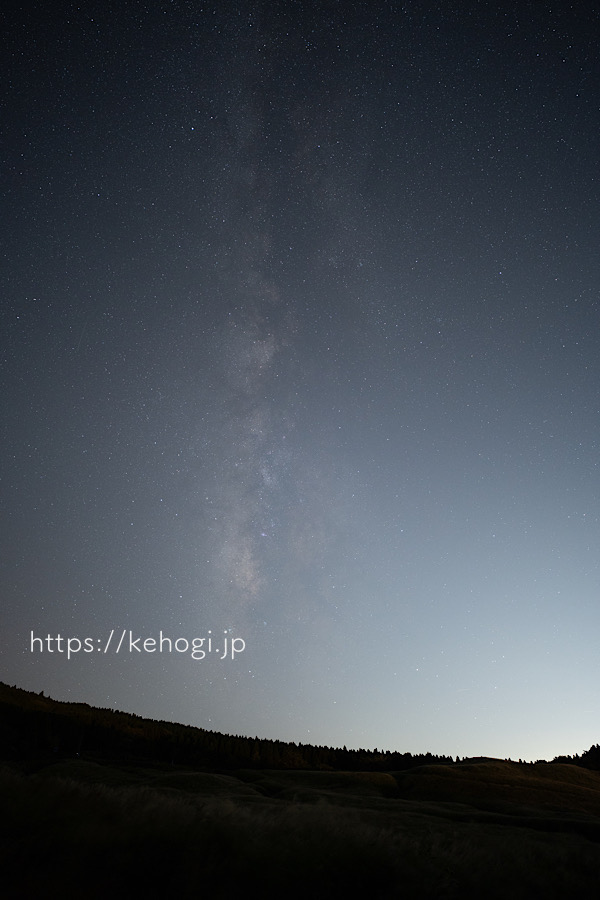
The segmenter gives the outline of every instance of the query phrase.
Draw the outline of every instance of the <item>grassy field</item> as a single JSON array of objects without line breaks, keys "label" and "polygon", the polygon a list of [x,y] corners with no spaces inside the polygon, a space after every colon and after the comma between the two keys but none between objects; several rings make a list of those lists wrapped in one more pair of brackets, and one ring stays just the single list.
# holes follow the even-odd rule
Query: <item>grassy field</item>
[{"label": "grassy field", "polygon": [[0,863],[5,897],[47,896],[103,898],[115,891],[141,897],[232,897],[237,891],[255,888],[265,897],[329,897],[338,893],[375,898],[565,898],[581,897],[600,884],[600,774],[568,765],[543,763],[532,765],[495,761],[436,766],[386,773],[241,770],[225,774],[153,765],[72,760],[4,766],[0,779],[3,813]]}]

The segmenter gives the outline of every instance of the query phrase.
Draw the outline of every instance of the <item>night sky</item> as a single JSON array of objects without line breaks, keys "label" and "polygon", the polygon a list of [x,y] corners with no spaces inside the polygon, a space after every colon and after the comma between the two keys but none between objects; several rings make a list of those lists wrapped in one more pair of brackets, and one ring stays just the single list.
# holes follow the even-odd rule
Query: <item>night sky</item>
[{"label": "night sky", "polygon": [[[1,681],[52,696],[229,733],[332,746],[534,759],[581,752],[600,740],[600,159],[600,15],[595,4],[451,2],[81,2],[59,2],[3,13],[0,521]],[[204,659],[192,658],[192,640],[204,637]]]}]

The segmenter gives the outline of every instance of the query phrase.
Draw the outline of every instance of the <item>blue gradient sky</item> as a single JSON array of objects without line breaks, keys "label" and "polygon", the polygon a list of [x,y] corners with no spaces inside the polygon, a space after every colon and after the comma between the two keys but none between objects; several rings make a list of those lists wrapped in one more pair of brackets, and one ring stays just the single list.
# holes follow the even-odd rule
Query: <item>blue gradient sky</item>
[{"label": "blue gradient sky", "polygon": [[[85,3],[6,14],[8,96],[3,171],[1,531],[1,680],[50,695],[231,733],[337,746],[533,759],[580,752],[598,742],[600,433],[598,12],[568,4],[416,4],[274,3],[121,5]],[[235,658],[194,660],[189,653],[113,652],[123,629],[141,638],[212,638],[243,637],[247,648]],[[94,653],[30,652],[30,632],[93,640]]]}]

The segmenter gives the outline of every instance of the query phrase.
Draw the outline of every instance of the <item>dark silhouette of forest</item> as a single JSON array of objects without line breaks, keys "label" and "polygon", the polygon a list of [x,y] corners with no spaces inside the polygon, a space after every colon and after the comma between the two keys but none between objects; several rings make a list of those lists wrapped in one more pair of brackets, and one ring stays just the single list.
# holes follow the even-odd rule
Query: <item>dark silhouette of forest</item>
[{"label": "dark silhouette of forest", "polygon": [[[380,772],[409,769],[425,765],[448,765],[461,760],[429,753],[415,754],[405,752],[339,748],[223,734],[196,727],[146,718],[110,709],[96,708],[84,703],[62,702],[0,682],[0,721],[3,737],[0,747],[1,758],[5,760],[24,760],[43,757],[84,757],[98,760],[147,761],[189,766],[199,769],[224,770],[241,768]],[[556,757],[553,762],[566,763],[600,771],[600,745],[596,744],[580,755]]]},{"label": "dark silhouette of forest", "polygon": [[83,757],[107,760],[149,761],[223,770],[240,768],[382,771],[435,763],[446,764],[454,762],[452,757],[360,749],[334,748],[223,734],[196,727],[146,718],[110,709],[96,708],[84,703],[63,702],[0,683],[0,719],[4,736],[0,752],[5,760],[35,758],[42,756]]}]

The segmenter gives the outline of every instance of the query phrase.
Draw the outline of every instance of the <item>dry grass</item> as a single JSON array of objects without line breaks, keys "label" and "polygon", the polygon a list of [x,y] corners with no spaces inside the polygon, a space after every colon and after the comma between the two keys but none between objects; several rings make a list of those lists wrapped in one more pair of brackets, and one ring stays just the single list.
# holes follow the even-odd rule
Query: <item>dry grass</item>
[{"label": "dry grass", "polygon": [[[567,799],[573,789],[576,804],[594,794],[598,779],[568,771],[569,766],[555,766],[538,773],[535,768],[478,763],[472,767],[424,767],[420,772],[390,774],[283,772],[242,772],[237,775],[111,767],[73,761],[51,766],[30,777],[5,769],[0,780],[2,798],[0,868],[7,898],[59,893],[66,900],[77,897],[100,898],[115,892],[147,897],[232,897],[233,891],[259,889],[262,897],[329,897],[333,894],[387,898],[555,898],[582,896],[600,881],[600,848],[576,829],[600,824],[588,811],[574,817],[571,802],[556,818],[546,805],[528,817],[486,811],[485,785],[493,798],[510,783],[529,801],[536,798]],[[477,808],[457,799],[463,789],[478,796]],[[404,794],[413,792],[413,799],[390,796],[397,783]],[[538,794],[544,783],[549,794]],[[419,791],[430,799],[414,798]]]}]

